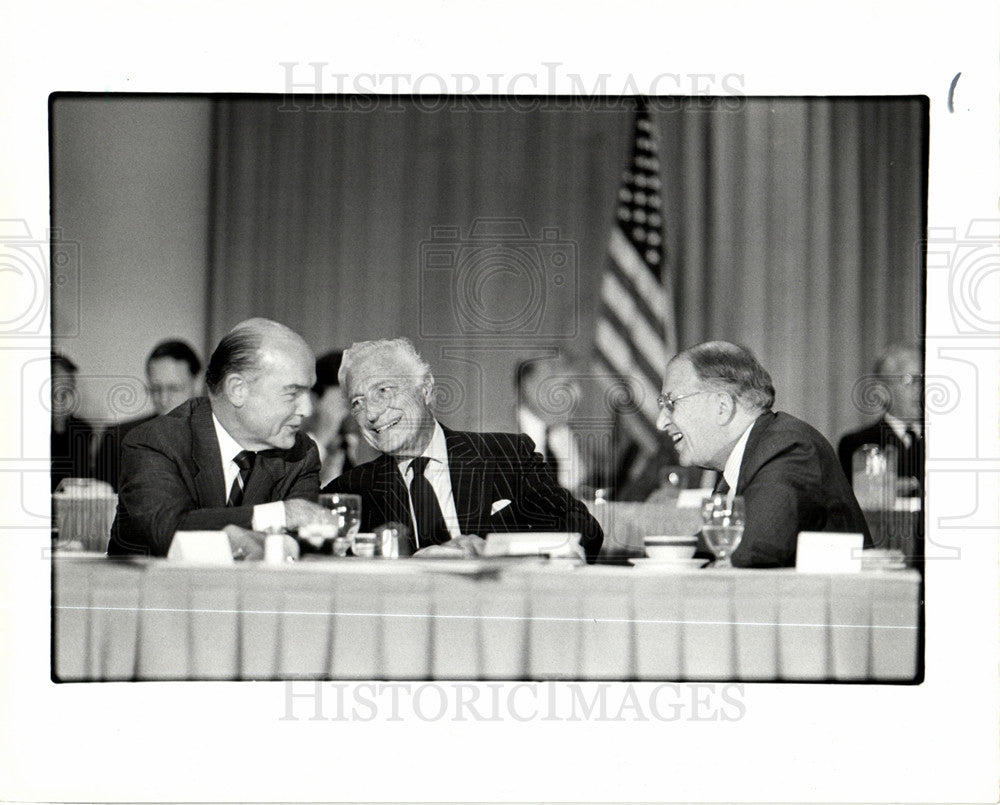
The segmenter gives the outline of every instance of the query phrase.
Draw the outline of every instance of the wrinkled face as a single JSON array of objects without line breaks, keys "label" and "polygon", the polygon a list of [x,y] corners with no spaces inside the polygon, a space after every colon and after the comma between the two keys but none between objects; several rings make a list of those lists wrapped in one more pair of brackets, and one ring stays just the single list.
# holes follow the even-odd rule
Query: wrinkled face
[{"label": "wrinkled face", "polygon": [[710,390],[697,375],[691,363],[682,357],[668,364],[661,392],[675,401],[672,414],[668,407],[661,407],[656,426],[669,434],[678,453],[680,462],[684,466],[699,466],[714,469],[723,469],[728,453],[725,433],[719,423],[718,412],[718,393]]},{"label": "wrinkled face", "polygon": [[197,377],[191,374],[186,362],[167,357],[152,359],[147,365],[147,376],[149,393],[157,415],[169,412],[185,401],[197,395]]},{"label": "wrinkled face", "polygon": [[419,456],[430,441],[435,424],[430,406],[432,384],[429,378],[420,378],[406,360],[390,351],[371,356],[352,368],[347,387],[351,413],[358,425],[366,441],[379,451],[397,457]]},{"label": "wrinkled face", "polygon": [[246,448],[256,451],[271,448],[290,449],[294,444],[296,435],[312,411],[310,389],[315,382],[314,361],[311,353],[305,346],[293,343],[263,346],[261,363],[257,371],[247,376],[235,395],[236,414]]},{"label": "wrinkled face", "polygon": [[897,359],[885,366],[885,384],[889,394],[889,412],[900,419],[907,420],[920,420],[922,413],[923,383],[919,355],[907,352],[899,355]]}]

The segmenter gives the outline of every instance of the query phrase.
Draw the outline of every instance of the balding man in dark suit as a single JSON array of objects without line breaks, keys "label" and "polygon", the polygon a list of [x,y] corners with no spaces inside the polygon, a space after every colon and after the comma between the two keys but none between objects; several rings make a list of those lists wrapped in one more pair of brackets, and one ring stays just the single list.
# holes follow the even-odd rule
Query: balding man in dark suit
[{"label": "balding man in dark suit", "polygon": [[[722,340],[700,344],[676,355],[668,365],[660,398],[659,428],[669,433],[683,466],[695,465],[723,473],[719,491],[745,497],[746,521],[742,541],[731,557],[734,567],[778,567],[795,565],[798,533],[802,531],[827,531],[861,533],[866,547],[872,547],[871,533],[830,443],[810,425],[786,413],[772,411],[775,393],[770,376],[748,349]],[[699,545],[701,554],[711,556],[706,545]]]},{"label": "balding man in dark suit", "polygon": [[296,528],[310,522],[333,522],[331,513],[317,504],[319,461],[316,445],[301,430],[303,420],[311,413],[310,389],[314,382],[314,357],[302,338],[282,324],[264,319],[252,319],[240,324],[224,337],[213,354],[206,372],[208,397],[189,400],[167,414],[131,430],[123,445],[118,508],[107,553],[166,556],[176,530],[226,530],[235,558],[260,558],[263,554],[263,532],[273,528]]}]

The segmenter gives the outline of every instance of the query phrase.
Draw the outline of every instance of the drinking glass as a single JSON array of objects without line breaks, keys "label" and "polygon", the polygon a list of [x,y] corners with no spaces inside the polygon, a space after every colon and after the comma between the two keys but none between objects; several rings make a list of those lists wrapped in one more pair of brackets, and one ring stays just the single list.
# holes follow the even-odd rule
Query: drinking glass
[{"label": "drinking glass", "polygon": [[361,515],[361,499],[359,495],[342,493],[325,493],[319,495],[319,504],[330,510],[338,521],[336,531],[331,537],[329,552],[337,556],[345,556],[352,543],[354,537],[360,529]]},{"label": "drinking glass", "polygon": [[717,494],[704,500],[702,507],[702,534],[708,546],[716,557],[715,568],[732,568],[731,556],[741,542],[745,524],[745,502],[741,496],[735,496],[730,502],[725,494]]}]

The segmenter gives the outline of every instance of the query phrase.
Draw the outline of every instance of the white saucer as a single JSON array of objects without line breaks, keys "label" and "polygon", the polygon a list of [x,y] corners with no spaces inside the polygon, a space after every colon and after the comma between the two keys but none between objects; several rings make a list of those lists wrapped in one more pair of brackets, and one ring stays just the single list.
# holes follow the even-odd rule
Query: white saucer
[{"label": "white saucer", "polygon": [[699,569],[707,562],[703,559],[668,560],[641,557],[628,560],[637,566],[648,568],[655,568],[659,570],[676,571]]}]

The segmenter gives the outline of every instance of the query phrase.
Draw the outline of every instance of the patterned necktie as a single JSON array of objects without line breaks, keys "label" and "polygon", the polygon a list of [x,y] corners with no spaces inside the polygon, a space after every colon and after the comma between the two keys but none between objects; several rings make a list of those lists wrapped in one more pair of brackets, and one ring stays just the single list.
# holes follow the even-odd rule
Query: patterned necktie
[{"label": "patterned necktie", "polygon": [[249,451],[243,450],[235,456],[233,460],[239,467],[239,472],[232,484],[227,502],[227,506],[232,507],[237,507],[242,505],[245,487],[254,465],[256,453]]},{"label": "patterned necktie", "polygon": [[426,455],[413,460],[408,467],[414,472],[410,485],[410,494],[416,521],[418,547],[423,547],[448,541],[450,538],[436,494],[430,481],[423,474],[430,459]]}]

